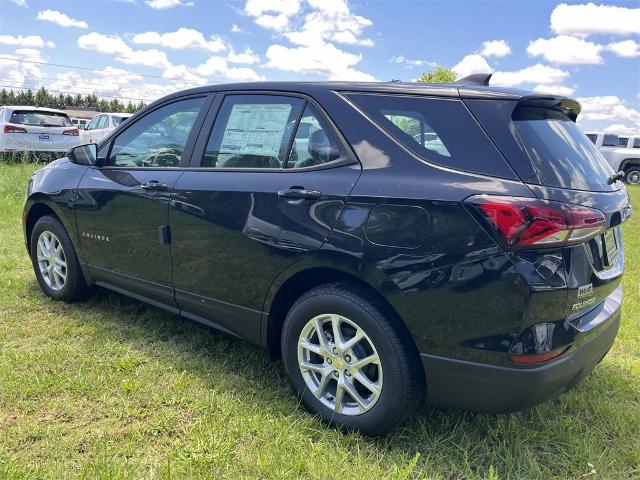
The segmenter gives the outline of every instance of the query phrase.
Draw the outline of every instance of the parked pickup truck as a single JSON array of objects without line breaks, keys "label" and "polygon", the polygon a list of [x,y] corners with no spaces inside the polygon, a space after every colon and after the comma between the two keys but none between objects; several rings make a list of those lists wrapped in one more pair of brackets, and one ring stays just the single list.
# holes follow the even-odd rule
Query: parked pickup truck
[{"label": "parked pickup truck", "polygon": [[627,183],[632,184],[640,184],[640,137],[622,137],[615,134],[605,133],[587,133],[587,136],[599,150],[603,156],[615,171],[624,171]]}]

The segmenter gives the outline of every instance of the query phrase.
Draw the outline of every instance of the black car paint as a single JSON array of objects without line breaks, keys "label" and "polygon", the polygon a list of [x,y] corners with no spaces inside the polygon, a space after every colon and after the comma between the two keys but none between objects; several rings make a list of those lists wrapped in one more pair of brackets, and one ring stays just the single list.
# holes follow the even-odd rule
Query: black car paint
[{"label": "black car paint", "polygon": [[[598,329],[580,316],[571,324],[565,320],[578,286],[592,282],[600,303],[587,315],[620,317],[616,303],[624,255],[606,272],[584,271],[584,248],[504,252],[461,202],[472,194],[492,194],[553,199],[601,208],[613,227],[629,202],[624,189],[598,194],[540,186],[535,171],[511,150],[520,147],[506,143],[500,154],[524,181],[484,176],[434,165],[414,156],[353,107],[341,94],[349,91],[431,95],[462,99],[480,119],[478,103],[501,99],[508,103],[522,97],[522,92],[489,88],[421,87],[393,84],[274,83],[207,87],[175,94],[144,108],[100,143],[99,156],[106,156],[112,138],[154,108],[186,96],[207,96],[208,100],[195,124],[179,168],[86,168],[60,159],[34,175],[25,207],[25,238],[29,236],[30,219],[43,204],[58,216],[70,234],[89,282],[103,285],[272,348],[277,344],[281,319],[270,313],[285,289],[299,279],[332,272],[368,285],[386,299],[409,329],[426,366],[430,398],[436,402],[484,410],[513,409],[511,404],[500,407],[491,394],[471,405],[456,398],[456,387],[437,378],[436,365],[448,364],[454,372],[459,362],[469,362],[481,368],[499,368],[523,372],[531,369],[515,366],[506,354],[528,327],[543,322],[556,325],[551,346],[585,343]],[[295,95],[315,103],[332,120],[349,160],[330,168],[285,171],[209,171],[196,168],[224,93],[251,93]],[[321,191],[322,198],[312,201],[280,198],[276,192],[294,186]],[[139,187],[152,179],[167,185],[168,190],[150,192]],[[412,222],[419,222],[412,235],[400,236],[396,226],[411,229]],[[169,226],[171,242],[167,244],[162,229]],[[557,385],[544,391],[544,398],[558,391]],[[108,235],[109,241],[92,239],[90,235]],[[507,135],[498,128],[489,127],[494,135]],[[544,267],[554,265],[551,274]]]}]

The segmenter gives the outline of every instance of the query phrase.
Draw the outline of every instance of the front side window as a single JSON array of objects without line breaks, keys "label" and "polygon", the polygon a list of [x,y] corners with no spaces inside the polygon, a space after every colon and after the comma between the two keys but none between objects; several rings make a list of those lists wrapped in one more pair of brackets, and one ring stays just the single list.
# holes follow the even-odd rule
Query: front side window
[{"label": "front side window", "polygon": [[286,164],[286,168],[302,168],[316,166],[337,160],[340,156],[340,152],[336,141],[332,131],[321,116],[317,112],[314,106],[308,103],[299,122],[296,132],[289,157]]},{"label": "front side window", "polygon": [[619,139],[617,135],[611,134],[605,134],[603,138],[603,146],[608,147],[617,147],[619,144]]},{"label": "front side window", "polygon": [[433,163],[465,171],[506,178],[513,178],[514,174],[510,167],[468,111],[460,100],[403,95],[363,94],[348,94],[347,98],[353,102],[376,123],[406,148],[418,156]]},{"label": "front side window", "polygon": [[129,167],[177,167],[181,160],[189,135],[205,99],[201,97],[179,101],[163,106],[144,116],[115,138],[107,164],[112,166]]},{"label": "front side window", "polygon": [[102,115],[100,119],[96,128],[99,129],[103,129],[108,128],[108,122],[109,124],[108,116],[106,115]]},{"label": "front side window", "polygon": [[86,128],[88,130],[92,130],[97,128],[98,123],[99,123],[102,116],[99,115],[99,116],[93,118]]},{"label": "front side window", "polygon": [[290,139],[304,101],[298,98],[272,95],[230,95],[225,97],[219,111],[200,166],[207,168],[228,168],[279,169],[284,165]]}]

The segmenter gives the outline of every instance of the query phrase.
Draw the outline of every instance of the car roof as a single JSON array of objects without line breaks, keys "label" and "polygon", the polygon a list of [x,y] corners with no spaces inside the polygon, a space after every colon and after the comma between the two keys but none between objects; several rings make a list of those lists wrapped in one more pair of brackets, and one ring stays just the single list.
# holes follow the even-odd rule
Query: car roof
[{"label": "car roof", "polygon": [[20,105],[16,106],[0,106],[0,108],[4,108],[8,110],[29,110],[46,112],[66,114],[68,113],[62,110],[43,107],[30,106],[26,105]]}]

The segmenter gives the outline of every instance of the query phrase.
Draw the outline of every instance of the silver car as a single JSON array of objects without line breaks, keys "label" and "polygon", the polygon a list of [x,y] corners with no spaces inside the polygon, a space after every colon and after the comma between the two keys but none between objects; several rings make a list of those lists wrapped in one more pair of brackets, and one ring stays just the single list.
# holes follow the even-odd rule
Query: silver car
[{"label": "silver car", "polygon": [[31,155],[53,159],[65,156],[68,150],[80,143],[79,130],[64,111],[46,108],[27,106],[5,106],[0,108],[0,157],[4,158],[21,156],[26,152]]}]

